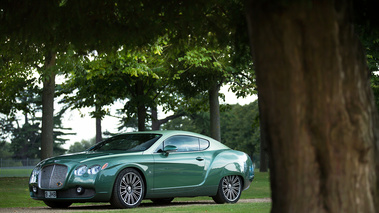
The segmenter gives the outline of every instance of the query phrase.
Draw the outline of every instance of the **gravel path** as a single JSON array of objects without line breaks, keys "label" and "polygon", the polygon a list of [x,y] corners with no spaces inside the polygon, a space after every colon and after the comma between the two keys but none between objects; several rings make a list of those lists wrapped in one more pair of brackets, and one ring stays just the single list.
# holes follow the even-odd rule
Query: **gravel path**
[{"label": "gravel path", "polygon": [[[94,205],[72,206],[67,209],[52,209],[48,207],[41,207],[19,208],[0,208],[0,213],[38,213],[42,212],[42,213],[46,212],[53,213],[62,213],[84,211],[102,211],[106,210],[111,212],[112,210],[116,211],[119,209],[114,209],[108,204],[92,204]],[[159,205],[151,203],[142,203],[138,208],[154,207],[157,208],[172,206],[176,206],[199,205],[217,205],[211,200],[204,201],[195,201],[181,202],[177,202],[173,201],[170,205]],[[271,198],[262,198],[258,199],[240,199],[237,203],[252,203],[271,202]]]}]

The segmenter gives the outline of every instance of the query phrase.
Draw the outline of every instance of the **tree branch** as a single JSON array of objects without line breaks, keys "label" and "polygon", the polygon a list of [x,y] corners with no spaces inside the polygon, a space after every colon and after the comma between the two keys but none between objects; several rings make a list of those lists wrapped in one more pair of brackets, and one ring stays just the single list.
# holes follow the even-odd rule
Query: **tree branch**
[{"label": "tree branch", "polygon": [[171,120],[184,116],[185,116],[186,113],[182,111],[183,112],[180,112],[176,114],[172,115],[160,120],[158,120],[159,125],[166,123]]}]

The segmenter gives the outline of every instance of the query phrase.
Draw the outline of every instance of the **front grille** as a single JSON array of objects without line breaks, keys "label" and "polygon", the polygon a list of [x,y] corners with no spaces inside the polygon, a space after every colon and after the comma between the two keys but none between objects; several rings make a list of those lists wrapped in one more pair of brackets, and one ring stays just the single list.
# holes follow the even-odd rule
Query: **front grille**
[{"label": "front grille", "polygon": [[68,167],[63,165],[53,164],[54,165],[49,165],[45,167],[43,167],[40,173],[39,180],[39,184],[40,188],[49,189],[59,189],[63,187],[66,178]]}]

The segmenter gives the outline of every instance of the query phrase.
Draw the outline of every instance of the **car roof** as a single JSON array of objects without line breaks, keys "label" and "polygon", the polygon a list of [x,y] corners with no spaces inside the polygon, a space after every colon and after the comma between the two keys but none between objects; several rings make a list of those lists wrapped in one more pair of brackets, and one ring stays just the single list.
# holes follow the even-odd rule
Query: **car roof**
[{"label": "car roof", "polygon": [[207,136],[200,134],[192,132],[179,130],[151,130],[147,131],[143,131],[133,132],[122,133],[125,134],[144,134],[148,133],[153,134],[161,134],[166,136],[173,135],[177,135],[179,134],[196,136],[205,138],[209,138],[213,140],[215,140]]},{"label": "car roof", "polygon": [[231,149],[222,143],[210,137],[197,133],[187,131],[179,130],[150,130],[148,131],[143,131],[124,133],[125,134],[163,134],[161,135],[165,138],[167,138],[174,135],[182,135],[198,137],[203,138],[209,141],[212,141],[213,145],[218,148],[224,148]]}]

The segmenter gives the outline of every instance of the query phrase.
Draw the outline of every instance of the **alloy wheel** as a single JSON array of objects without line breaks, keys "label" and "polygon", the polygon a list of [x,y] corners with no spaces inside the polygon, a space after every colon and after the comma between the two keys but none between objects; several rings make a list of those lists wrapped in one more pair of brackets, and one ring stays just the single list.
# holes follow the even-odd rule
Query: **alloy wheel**
[{"label": "alloy wheel", "polygon": [[241,189],[241,182],[239,177],[232,175],[234,176],[230,176],[224,177],[224,178],[222,182],[222,191],[225,197],[228,201],[232,202],[239,198],[240,197]]},{"label": "alloy wheel", "polygon": [[142,181],[138,175],[133,172],[128,172],[122,177],[119,190],[120,190],[120,195],[123,201],[128,205],[132,206],[138,203],[142,198],[143,186]]}]

